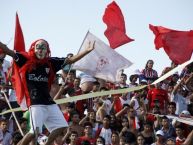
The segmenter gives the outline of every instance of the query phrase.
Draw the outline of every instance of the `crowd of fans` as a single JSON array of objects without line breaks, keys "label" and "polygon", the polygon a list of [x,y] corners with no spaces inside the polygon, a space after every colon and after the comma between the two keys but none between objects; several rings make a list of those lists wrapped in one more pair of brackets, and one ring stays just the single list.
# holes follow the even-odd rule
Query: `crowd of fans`
[{"label": "crowd of fans", "polygon": [[[121,94],[99,96],[84,100],[80,100],[73,102],[64,103],[59,105],[62,112],[69,125],[67,129],[54,140],[53,145],[193,145],[193,136],[192,125],[186,119],[193,120],[193,65],[191,64],[185,67],[182,72],[177,72],[166,79],[154,85],[150,84],[177,66],[175,63],[171,63],[171,66],[164,68],[160,76],[153,67],[153,60],[148,60],[143,70],[139,71],[135,71],[135,73],[129,76],[123,72],[118,83],[112,83],[83,74],[78,77],[75,70],[69,70],[69,66],[65,67],[60,74],[57,75],[51,89],[50,94],[55,100],[90,93],[98,92],[118,89],[129,88],[145,85],[147,86],[142,89]],[[0,55],[0,87],[1,91],[0,96],[0,113],[10,109],[5,98],[5,94],[8,98],[13,108],[18,107],[14,90],[11,85],[11,76],[12,72],[11,67],[5,60],[5,55]],[[0,116],[0,144],[5,145],[15,145],[22,139],[22,135],[11,113]],[[15,113],[23,134],[26,134],[30,128],[29,119],[30,115],[28,111],[24,112],[15,112]],[[49,133],[43,126],[43,134],[40,134],[37,139],[39,145],[43,145],[46,141]],[[179,121],[178,117],[186,121],[186,123]],[[70,54],[66,57],[70,57],[74,54]]]}]

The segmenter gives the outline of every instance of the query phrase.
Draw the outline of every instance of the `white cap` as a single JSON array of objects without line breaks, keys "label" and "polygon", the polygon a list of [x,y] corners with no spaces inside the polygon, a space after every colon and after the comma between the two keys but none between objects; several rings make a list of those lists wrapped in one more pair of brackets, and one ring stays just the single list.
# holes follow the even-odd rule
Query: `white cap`
[{"label": "white cap", "polygon": [[147,80],[145,79],[143,79],[139,82],[147,83]]},{"label": "white cap", "polygon": [[190,115],[190,112],[186,110],[183,110],[181,113],[181,114]]},{"label": "white cap", "polygon": [[162,130],[158,130],[156,133],[156,135],[159,135],[164,136],[164,132]]}]

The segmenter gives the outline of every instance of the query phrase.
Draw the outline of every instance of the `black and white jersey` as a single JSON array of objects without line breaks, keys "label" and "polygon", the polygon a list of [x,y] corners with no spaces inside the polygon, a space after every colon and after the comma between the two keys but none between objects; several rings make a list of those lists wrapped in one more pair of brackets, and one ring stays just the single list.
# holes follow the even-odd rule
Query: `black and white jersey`
[{"label": "black and white jersey", "polygon": [[[29,93],[31,101],[31,105],[46,105],[55,104],[49,93],[49,87],[48,82],[51,69],[48,64],[38,64],[40,65],[35,67],[37,68],[32,68],[32,70],[28,72],[26,72],[26,78],[27,86]],[[49,61],[50,61],[52,68],[53,72],[55,73],[61,69],[64,65],[64,62],[65,58],[50,57]],[[17,57],[16,62],[19,67],[22,67],[27,61],[27,59],[23,56],[21,54],[17,53]]]}]

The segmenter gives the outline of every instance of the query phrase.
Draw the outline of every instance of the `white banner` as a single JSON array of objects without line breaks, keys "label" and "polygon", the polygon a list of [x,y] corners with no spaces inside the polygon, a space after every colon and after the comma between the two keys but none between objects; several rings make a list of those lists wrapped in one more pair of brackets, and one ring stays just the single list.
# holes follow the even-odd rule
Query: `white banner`
[{"label": "white banner", "polygon": [[95,41],[95,49],[90,53],[77,62],[73,65],[73,69],[76,69],[84,72],[89,75],[106,80],[111,82],[115,82],[118,81],[118,76],[120,71],[123,69],[127,68],[132,65],[132,63],[121,55],[119,54],[98,38],[91,33],[89,31],[86,37],[80,50],[81,51],[83,50],[89,41]]}]

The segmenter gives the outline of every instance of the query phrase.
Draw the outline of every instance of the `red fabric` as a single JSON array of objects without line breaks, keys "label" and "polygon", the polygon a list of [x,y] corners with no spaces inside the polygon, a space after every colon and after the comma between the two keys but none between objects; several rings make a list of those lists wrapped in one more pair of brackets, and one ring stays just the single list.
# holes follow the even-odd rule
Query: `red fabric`
[{"label": "red fabric", "polygon": [[23,34],[20,24],[18,15],[16,12],[16,20],[15,33],[14,46],[14,50],[21,52],[19,51],[25,51],[25,46]]},{"label": "red fabric", "polygon": [[[21,103],[23,99],[24,93],[24,87],[22,82],[21,79],[19,72],[19,69],[15,62],[13,62],[13,66],[12,79],[12,84],[16,92],[16,95],[18,104],[22,104]],[[25,46],[23,34],[20,24],[18,15],[16,12],[16,22],[15,31],[14,46],[14,50],[19,51],[21,51],[25,52]]]},{"label": "red fabric", "polygon": [[193,31],[179,31],[166,28],[159,26],[154,26],[150,24],[149,26],[150,30],[152,30],[155,35],[155,39],[154,42],[157,50],[158,49],[162,47],[163,47],[165,52],[166,52],[170,59],[177,64],[181,64],[189,60],[191,57],[193,50]]},{"label": "red fabric", "polygon": [[110,44],[110,47],[114,49],[124,44],[135,40],[132,39],[130,38],[126,35],[125,23],[124,18],[120,9],[118,5],[113,1],[112,3],[108,5],[103,16],[103,22],[106,23],[107,27],[106,31],[104,33],[108,40]]},{"label": "red fabric", "polygon": [[159,105],[160,109],[164,109],[164,103],[166,103],[165,105],[169,102],[168,97],[167,91],[166,91],[162,89],[152,88],[154,89],[150,89],[148,92],[147,98],[149,102],[150,106],[150,108],[153,108],[155,105],[154,100],[157,99],[158,99],[160,104]]},{"label": "red fabric", "polygon": [[114,108],[115,112],[117,113],[123,109],[123,104],[122,106],[121,101],[119,97],[117,96],[113,96],[118,98],[115,99]]},{"label": "red fabric", "polygon": [[79,137],[78,141],[78,145],[81,145],[83,141],[89,141],[90,143],[90,145],[95,145],[96,141],[96,139],[94,138],[89,138],[84,136],[80,136],[82,137]]}]

